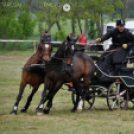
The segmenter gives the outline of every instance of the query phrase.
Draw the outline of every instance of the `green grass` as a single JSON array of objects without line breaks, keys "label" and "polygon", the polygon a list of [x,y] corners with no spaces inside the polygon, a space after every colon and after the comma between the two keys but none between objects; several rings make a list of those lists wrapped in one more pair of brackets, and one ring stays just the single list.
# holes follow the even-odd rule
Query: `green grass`
[{"label": "green grass", "polygon": [[112,112],[108,110],[106,99],[102,98],[97,98],[94,105],[92,109],[88,110],[84,109],[81,114],[73,113],[69,112],[73,106],[71,99],[71,92],[60,90],[56,95],[53,102],[53,106],[51,110],[49,115],[37,116],[35,114],[35,110],[39,103],[41,98],[41,94],[43,89],[43,85],[42,84],[38,91],[35,95],[28,111],[24,114],[19,111],[23,107],[26,102],[27,98],[31,91],[29,84],[25,90],[24,94],[19,106],[18,115],[16,116],[10,115],[13,105],[18,94],[19,89],[19,85],[21,77],[21,69],[25,63],[29,58],[32,54],[32,52],[19,52],[15,51],[17,52],[12,52],[8,53],[4,52],[0,52],[0,134],[39,134],[43,133],[48,134],[71,134],[75,133],[80,134],[132,134],[134,131],[133,123],[134,121],[134,110],[130,109],[125,111],[116,110]]}]

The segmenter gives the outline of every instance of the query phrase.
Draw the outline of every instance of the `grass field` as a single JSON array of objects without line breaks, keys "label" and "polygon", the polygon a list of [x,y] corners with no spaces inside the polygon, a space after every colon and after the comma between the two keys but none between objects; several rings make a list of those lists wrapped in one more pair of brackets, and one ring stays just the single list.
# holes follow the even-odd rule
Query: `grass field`
[{"label": "grass field", "polygon": [[124,111],[117,110],[112,112],[108,110],[106,99],[97,98],[94,105],[92,109],[88,110],[84,109],[81,114],[73,113],[69,112],[73,106],[71,100],[71,92],[60,90],[57,94],[54,99],[53,106],[51,110],[49,115],[37,116],[35,114],[35,109],[39,103],[43,87],[42,84],[39,90],[34,97],[31,105],[29,109],[25,114],[20,112],[19,110],[23,107],[26,102],[27,98],[31,91],[30,86],[26,87],[24,94],[19,106],[18,114],[17,116],[10,115],[12,108],[19,90],[19,84],[21,77],[21,69],[25,63],[32,54],[34,52],[12,52],[8,53],[4,52],[0,52],[0,134],[77,134],[134,134],[134,110],[131,109]]}]

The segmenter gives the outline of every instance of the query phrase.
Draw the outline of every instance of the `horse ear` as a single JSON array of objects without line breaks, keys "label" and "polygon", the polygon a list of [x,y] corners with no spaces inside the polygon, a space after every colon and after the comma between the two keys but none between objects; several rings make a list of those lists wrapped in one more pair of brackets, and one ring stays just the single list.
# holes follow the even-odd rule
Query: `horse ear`
[{"label": "horse ear", "polygon": [[68,41],[70,41],[70,35],[68,35],[66,39]]}]

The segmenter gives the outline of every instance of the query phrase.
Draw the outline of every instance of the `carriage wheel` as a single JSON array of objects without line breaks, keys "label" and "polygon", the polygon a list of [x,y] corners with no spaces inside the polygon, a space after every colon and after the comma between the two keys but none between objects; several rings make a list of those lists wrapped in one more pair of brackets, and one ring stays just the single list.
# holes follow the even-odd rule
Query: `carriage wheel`
[{"label": "carriage wheel", "polygon": [[107,92],[107,104],[110,110],[118,109],[119,108],[123,110],[125,110],[127,108],[128,100],[128,91],[125,86],[122,86],[124,85],[120,82],[113,82],[115,83],[111,84]]},{"label": "carriage wheel", "polygon": [[91,109],[95,101],[95,88],[91,87],[93,88],[89,88],[90,94],[90,96],[87,96],[86,100],[85,98],[84,107],[87,109]]},{"label": "carriage wheel", "polygon": [[[89,109],[93,106],[95,99],[95,95],[94,97],[95,93],[94,90],[96,89],[93,88],[88,89],[90,90],[90,95],[92,96],[87,96],[87,98],[85,99],[83,107],[87,108],[85,109]],[[76,103],[76,93],[75,89],[72,93],[72,101],[75,106]]]}]

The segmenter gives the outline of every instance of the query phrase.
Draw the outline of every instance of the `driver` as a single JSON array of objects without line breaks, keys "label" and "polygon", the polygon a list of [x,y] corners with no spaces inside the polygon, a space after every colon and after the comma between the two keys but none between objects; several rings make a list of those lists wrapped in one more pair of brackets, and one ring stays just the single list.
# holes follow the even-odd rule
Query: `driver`
[{"label": "driver", "polygon": [[[111,49],[116,49],[120,47],[121,47],[126,50],[127,49],[129,49],[133,44],[134,46],[134,42],[133,35],[124,27],[125,25],[125,21],[123,20],[118,20],[116,23],[116,28],[104,35],[100,38],[98,38],[96,39],[96,43],[99,43],[104,41],[110,38],[112,38],[112,44],[109,49],[108,51],[113,50]],[[106,71],[114,70],[113,69],[113,56],[115,52],[111,52],[107,53],[102,54],[101,58],[102,57],[104,57],[104,56],[106,57],[105,61],[106,67],[107,65],[109,70]],[[107,56],[105,55],[109,55]],[[103,69],[102,71],[104,71]],[[110,53],[112,54],[109,54]]]}]

